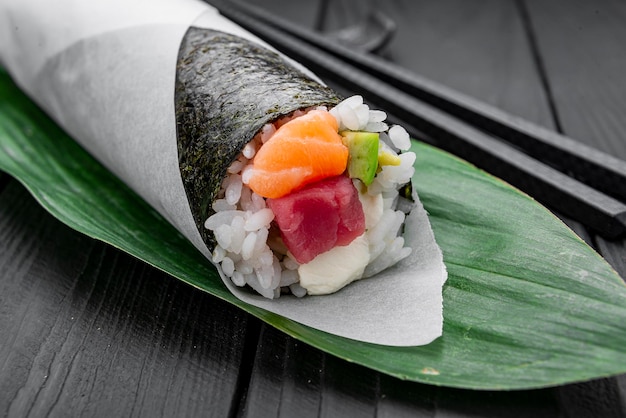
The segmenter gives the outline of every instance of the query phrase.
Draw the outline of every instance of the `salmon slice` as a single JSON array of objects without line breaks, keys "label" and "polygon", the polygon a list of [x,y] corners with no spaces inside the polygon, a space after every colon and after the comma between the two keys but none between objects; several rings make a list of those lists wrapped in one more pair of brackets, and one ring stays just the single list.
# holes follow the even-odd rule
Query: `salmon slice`
[{"label": "salmon slice", "polygon": [[306,185],[323,179],[341,174],[345,171],[348,159],[348,148],[343,144],[341,136],[337,133],[338,127],[336,120],[329,112],[322,110],[312,110],[306,114],[290,121],[280,127],[269,140],[259,150],[254,158],[251,172],[248,178],[248,185],[258,195],[268,198],[278,198],[286,195]]}]

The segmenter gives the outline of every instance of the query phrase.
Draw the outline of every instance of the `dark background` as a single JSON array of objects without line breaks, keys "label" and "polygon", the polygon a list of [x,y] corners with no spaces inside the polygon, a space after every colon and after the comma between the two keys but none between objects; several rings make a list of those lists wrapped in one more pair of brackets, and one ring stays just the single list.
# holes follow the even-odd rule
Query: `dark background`
[{"label": "dark background", "polygon": [[[626,376],[545,389],[508,392],[482,392],[441,388],[401,381],[346,362],[299,343],[233,307],[184,284],[111,247],[76,233],[47,214],[17,181],[0,172],[0,416],[81,416],[352,417],[626,417]],[[396,20],[398,32],[381,55],[429,78],[626,160],[626,53],[626,3],[619,1],[513,1],[509,0],[377,1],[263,1],[264,7],[306,27],[328,32],[356,22],[375,7]],[[565,220],[626,278],[626,241],[608,241],[587,231],[581,224]]]}]

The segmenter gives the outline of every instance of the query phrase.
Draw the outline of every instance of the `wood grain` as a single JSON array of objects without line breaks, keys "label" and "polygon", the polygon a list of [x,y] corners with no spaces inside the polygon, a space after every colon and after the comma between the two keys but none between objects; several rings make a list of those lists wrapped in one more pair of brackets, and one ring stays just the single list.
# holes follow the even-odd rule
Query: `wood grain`
[{"label": "wood grain", "polygon": [[16,181],[11,181],[0,195],[0,334],[4,339],[0,345],[0,415],[17,416],[64,415],[68,411],[89,416],[195,416],[212,410],[216,416],[226,416],[236,400],[239,370],[243,360],[248,317],[237,309],[190,287],[110,247],[71,230],[48,215]]},{"label": "wood grain", "polygon": [[592,145],[615,156],[626,160],[626,141],[624,137],[626,130],[626,84],[624,80],[626,72],[626,55],[623,48],[626,43],[626,3],[618,0],[607,0],[599,2],[590,2],[582,0],[568,1],[549,0],[541,2],[525,1],[526,6],[549,83],[564,133],[587,144]]},{"label": "wood grain", "polygon": [[420,417],[505,416],[534,418],[555,416],[559,407],[557,394],[553,389],[501,392],[477,391],[442,388],[411,382],[402,381],[321,353],[310,347],[297,342],[272,328],[264,326],[255,361],[253,376],[248,392],[244,416],[265,417],[339,417],[348,416],[371,417]]},{"label": "wood grain", "polygon": [[513,1],[485,0],[470,2],[461,0],[425,1],[393,0],[385,2],[357,2],[349,0],[343,0],[330,3],[331,10],[326,15],[328,19],[325,28],[333,29],[356,20],[360,14],[352,10],[361,10],[361,14],[369,8],[381,10],[397,22],[397,32],[383,54],[392,61],[424,76],[501,108],[513,114],[551,128],[553,124],[548,105],[527,41],[527,37]]},{"label": "wood grain", "polygon": [[[626,3],[615,1],[591,2],[578,1],[570,2],[551,0],[541,3],[520,1],[522,10],[528,15],[528,30],[534,33],[538,55],[554,101],[559,126],[568,136],[622,159],[626,159],[626,141],[624,137],[626,130],[626,84],[623,79],[626,72],[626,55],[617,53],[626,43],[626,27],[623,23],[626,16]],[[592,244],[626,281],[626,242],[624,238],[610,241],[599,237],[593,237]]]}]

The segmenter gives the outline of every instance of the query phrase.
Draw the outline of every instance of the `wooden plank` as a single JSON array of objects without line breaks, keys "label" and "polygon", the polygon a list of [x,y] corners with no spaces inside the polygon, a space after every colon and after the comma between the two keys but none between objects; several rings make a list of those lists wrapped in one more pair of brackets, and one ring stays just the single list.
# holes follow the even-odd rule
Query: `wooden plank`
[{"label": "wooden plank", "polygon": [[[565,133],[573,138],[626,160],[626,120],[623,116],[623,111],[626,107],[626,84],[623,79],[626,72],[626,55],[618,53],[626,42],[626,3],[615,1],[592,2],[578,1],[570,2],[551,0],[538,4],[534,2],[520,3],[527,14],[529,29],[533,31],[545,76],[550,86],[550,92],[556,109],[559,125]],[[609,241],[599,237],[595,240],[597,248],[622,277],[626,279],[626,245],[624,240]]]},{"label": "wooden plank", "polygon": [[243,416],[248,417],[279,417],[356,416],[362,417],[375,416],[377,393],[377,386],[370,383],[377,380],[378,374],[371,370],[326,355],[310,346],[300,343],[271,327],[264,325],[259,344]]},{"label": "wooden plank", "polygon": [[528,11],[529,20],[537,41],[538,51],[545,69],[560,122],[565,133],[572,137],[618,157],[626,160],[626,119],[623,114],[626,107],[626,84],[624,80],[626,72],[626,56],[623,52],[626,44],[626,3],[618,0],[607,0],[600,2],[591,2],[582,0],[564,1],[551,0],[540,2],[523,2]]},{"label": "wooden plank", "polygon": [[[626,106],[626,84],[623,79],[626,72],[626,57],[616,52],[622,50],[626,37],[626,29],[623,23],[626,16],[626,6],[623,2],[613,1],[593,2],[552,0],[539,3],[520,0],[520,8],[535,44],[539,67],[547,83],[549,97],[555,110],[556,126],[570,137],[609,153],[619,158],[626,159],[626,144],[623,139],[626,129],[622,111]],[[566,416],[595,417],[626,417],[626,374],[612,378],[603,379],[555,388],[562,413]],[[596,248],[622,277],[626,279],[626,238],[610,241],[599,237],[590,237]]]},{"label": "wooden plank", "polygon": [[402,66],[440,83],[551,129],[553,125],[545,93],[541,85],[518,11],[513,1],[485,0],[478,3],[459,0],[446,0],[434,2],[422,0],[409,2],[400,0],[392,0],[385,2],[355,2],[351,0],[342,0],[329,3],[332,9],[326,13],[327,19],[325,29],[332,30],[357,21],[360,16],[370,10],[380,10],[397,22],[396,34],[382,55]]},{"label": "wooden plank", "polygon": [[11,181],[0,194],[0,336],[0,415],[17,416],[131,416],[197,416],[211,410],[218,416],[227,416],[235,399],[245,342],[247,315],[232,306],[194,289],[109,246],[93,240],[70,229],[47,214],[16,181]]},{"label": "wooden plank", "polygon": [[559,401],[562,416],[570,417],[571,416],[589,418],[601,417],[606,418],[622,418],[626,415],[626,411],[623,404],[624,394],[619,391],[618,381],[615,377],[614,378],[601,379],[590,382],[583,382],[559,388],[555,388]]},{"label": "wooden plank", "polygon": [[264,326],[260,341],[243,415],[245,417],[332,417],[345,416],[402,418],[439,416],[443,418],[481,416],[487,412],[492,416],[511,416],[532,418],[551,417],[557,414],[558,402],[552,389],[504,392],[477,391],[442,388],[396,379],[322,353],[293,339],[270,327]]}]

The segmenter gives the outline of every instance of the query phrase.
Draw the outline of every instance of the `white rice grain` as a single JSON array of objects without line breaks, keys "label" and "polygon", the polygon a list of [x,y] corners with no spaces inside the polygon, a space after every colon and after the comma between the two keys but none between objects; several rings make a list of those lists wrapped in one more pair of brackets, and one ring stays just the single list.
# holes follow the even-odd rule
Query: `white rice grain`
[{"label": "white rice grain", "polygon": [[225,191],[225,198],[227,203],[232,205],[236,205],[238,203],[241,196],[242,186],[243,184],[241,175],[237,174],[232,174],[230,177],[230,181]]},{"label": "white rice grain", "polygon": [[354,95],[342,101],[339,105],[340,106],[345,106],[353,108],[355,108],[363,104],[364,103],[363,98],[361,95]]},{"label": "white rice grain", "polygon": [[255,193],[252,193],[251,196],[252,205],[251,210],[255,212],[265,208],[266,207],[266,203],[265,199],[261,196]]},{"label": "white rice grain", "polygon": [[386,242],[390,242],[394,240],[398,235],[401,225],[404,223],[405,217],[404,213],[400,211],[393,211],[393,216],[391,225],[387,233],[384,238]]},{"label": "white rice grain", "polygon": [[363,104],[361,105],[356,107],[354,110],[357,116],[358,120],[358,130],[364,130],[368,123],[369,119],[369,108],[367,105]]},{"label": "white rice grain", "polygon": [[368,233],[368,240],[373,243],[380,242],[384,241],[385,237],[389,234],[393,227],[396,221],[396,215],[394,210],[390,209],[386,209],[383,213],[378,224],[371,229]]},{"label": "white rice grain", "polygon": [[262,264],[259,268],[255,269],[255,272],[259,282],[260,286],[266,289],[270,289],[272,285],[272,281],[274,274],[274,269],[273,264],[268,265]]},{"label": "white rice grain", "polygon": [[264,125],[261,131],[261,139],[262,143],[263,143],[267,142],[276,131],[276,129],[274,125],[270,123],[265,125]]},{"label": "white rice grain", "polygon": [[231,279],[235,285],[241,287],[245,285],[246,284],[245,281],[243,273],[239,271],[234,271],[232,276]]},{"label": "white rice grain", "polygon": [[253,273],[254,269],[254,267],[247,261],[249,260],[242,259],[235,263],[235,271],[245,275],[245,274],[249,274]]},{"label": "white rice grain", "polygon": [[279,261],[277,257],[275,255],[273,258],[273,264],[272,264],[274,272],[271,283],[270,287],[272,288],[276,288],[280,287],[280,282],[282,274],[282,269]]},{"label": "white rice grain", "polygon": [[395,196],[391,196],[384,198],[383,199],[383,209],[392,209],[396,210],[397,208],[398,195],[396,194]]},{"label": "white rice grain", "polygon": [[283,264],[286,269],[291,270],[297,270],[300,265],[298,262],[289,256],[286,256],[283,260]]},{"label": "white rice grain", "polygon": [[406,169],[408,168],[412,168],[414,164],[416,159],[416,155],[413,153],[403,153],[399,155],[401,162],[400,166]]},{"label": "white rice grain", "polygon": [[255,259],[258,258],[263,251],[271,251],[267,245],[267,240],[269,233],[269,228],[264,227],[259,229],[256,233],[255,246],[254,244],[253,252],[251,257]]},{"label": "white rice grain", "polygon": [[268,208],[264,208],[252,213],[246,220],[244,227],[245,231],[256,231],[265,226],[269,226],[274,218],[274,214],[272,210]]},{"label": "white rice grain", "polygon": [[338,113],[341,121],[341,126],[343,126],[349,130],[359,130],[359,120],[358,116],[356,112],[352,107],[346,106],[342,106],[338,109]]},{"label": "white rice grain", "polygon": [[219,246],[221,245],[216,245],[212,254],[212,261],[215,263],[220,263],[224,258],[226,254],[226,252],[223,247]]},{"label": "white rice grain", "polygon": [[281,276],[279,285],[282,287],[290,286],[290,285],[298,282],[299,280],[299,276],[297,271],[293,270],[283,270]]},{"label": "white rice grain", "polygon": [[250,232],[245,238],[242,245],[241,251],[241,255],[244,260],[248,260],[252,258],[257,240],[257,234],[254,232]]},{"label": "white rice grain", "polygon": [[295,283],[291,285],[290,284],[289,288],[292,294],[295,296],[300,298],[305,296],[307,294],[307,290],[301,286],[300,287],[299,283]]},{"label": "white rice grain", "polygon": [[225,199],[217,199],[213,202],[212,207],[212,209],[216,212],[221,212],[233,210],[236,210],[236,206],[228,203]]},{"label": "white rice grain", "polygon": [[245,212],[238,210],[228,210],[226,211],[218,212],[209,217],[205,222],[204,226],[208,229],[214,230],[221,225],[227,224],[231,224],[235,217],[245,217]]},{"label": "white rice grain", "polygon": [[243,156],[247,158],[248,159],[252,159],[254,156],[256,152],[256,146],[254,141],[252,141],[247,144],[246,145],[242,151]]},{"label": "white rice grain", "polygon": [[373,195],[378,194],[390,189],[394,188],[395,184],[393,180],[394,178],[393,174],[385,175],[385,171],[391,166],[383,166],[381,172],[377,175],[372,183],[368,188],[368,194]]},{"label": "white rice grain", "polygon": [[213,230],[217,242],[222,248],[226,249],[230,246],[232,238],[232,233],[230,225],[220,225]]},{"label": "white rice grain", "polygon": [[264,288],[259,281],[257,274],[251,274],[249,275],[244,275],[245,282],[254,290],[261,295],[269,299],[273,299],[277,296],[273,289]]},{"label": "white rice grain", "polygon": [[369,122],[382,122],[386,120],[387,116],[385,112],[380,110],[370,110],[369,113]]},{"label": "white rice grain", "polygon": [[410,141],[410,137],[406,130],[401,126],[395,125],[389,129],[388,133],[391,140],[394,145],[399,149],[405,151],[409,149],[411,144]]},{"label": "white rice grain", "polygon": [[241,175],[241,179],[243,184],[248,184],[251,177],[252,177],[253,173],[253,167],[250,165],[248,165],[242,170]]},{"label": "white rice grain", "polygon": [[243,158],[239,158],[232,163],[227,170],[228,174],[234,174],[238,173],[246,166],[248,162],[247,159]]},{"label": "white rice grain", "polygon": [[242,217],[235,217],[231,224],[231,231],[232,235],[230,247],[227,247],[228,250],[237,254],[241,254],[241,250],[245,237],[244,225],[245,221]]},{"label": "white rice grain", "polygon": [[382,122],[368,121],[363,130],[369,132],[383,132],[387,130],[388,129],[388,125],[386,123]]},{"label": "white rice grain", "polygon": [[233,277],[232,276],[234,272],[234,263],[232,259],[228,257],[224,257],[221,264],[223,272],[226,276],[231,277]]},{"label": "white rice grain", "polygon": [[269,247],[265,250],[261,252],[263,253],[259,254],[258,261],[261,267],[262,266],[271,266],[273,262],[273,254]]},{"label": "white rice grain", "polygon": [[404,247],[404,241],[402,237],[397,237],[391,244],[387,246],[384,252],[380,254],[377,258],[371,261],[366,268],[363,275],[364,278],[370,277],[394,265],[411,254],[412,250],[410,247]]}]

